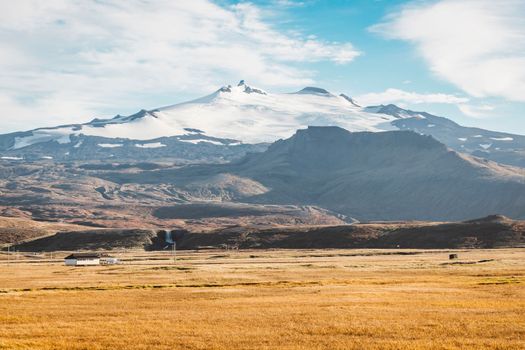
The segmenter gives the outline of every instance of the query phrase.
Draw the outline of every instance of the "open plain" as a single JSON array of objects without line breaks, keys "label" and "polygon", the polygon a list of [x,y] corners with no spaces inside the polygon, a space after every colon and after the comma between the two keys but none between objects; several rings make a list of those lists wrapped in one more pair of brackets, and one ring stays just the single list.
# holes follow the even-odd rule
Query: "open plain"
[{"label": "open plain", "polygon": [[[119,266],[65,267],[62,259],[66,252],[41,255],[23,254],[0,255],[0,349],[297,349],[524,349],[525,342],[525,249],[466,250],[263,250],[231,251],[219,250],[178,252],[175,262],[170,252],[125,251],[112,254],[122,259]],[[459,260],[448,260],[449,253],[459,254]]]}]

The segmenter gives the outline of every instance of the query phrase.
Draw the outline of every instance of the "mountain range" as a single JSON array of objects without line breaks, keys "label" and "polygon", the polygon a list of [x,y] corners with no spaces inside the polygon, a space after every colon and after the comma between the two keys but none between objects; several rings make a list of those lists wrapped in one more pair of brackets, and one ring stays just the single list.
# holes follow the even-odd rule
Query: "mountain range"
[{"label": "mountain range", "polygon": [[234,86],[224,86],[210,95],[191,101],[150,110],[144,110],[129,116],[116,116],[110,119],[94,119],[90,122],[30,130],[0,135],[0,158],[9,161],[107,161],[111,162],[139,160],[176,161],[180,163],[211,162],[225,162],[241,158],[247,153],[264,151],[272,142],[292,136],[296,130],[312,126],[337,126],[353,132],[366,131],[375,132],[395,130],[410,130],[418,133],[432,136],[454,150],[510,165],[525,166],[525,136],[461,126],[449,119],[424,112],[417,112],[390,105],[362,107],[351,98],[343,94],[337,95],[316,87],[307,87],[295,93],[274,94],[252,87],[242,81]]},{"label": "mountain range", "polygon": [[67,125],[0,135],[0,214],[102,227],[171,227],[175,226],[216,228],[236,224],[277,225],[336,225],[364,221],[391,220],[427,220],[440,221],[463,220],[500,213],[515,219],[525,219],[525,136],[515,135],[461,126],[449,119],[388,105],[362,107],[345,94],[336,95],[320,88],[308,87],[294,93],[274,94],[252,87],[242,81],[235,86],[225,86],[210,95],[188,102],[110,119],[95,119],[88,123]]},{"label": "mountain range", "polygon": [[[338,127],[310,127],[299,131],[291,138],[273,143],[265,152],[250,154],[239,161],[221,165],[197,165],[180,168],[143,171],[131,173],[112,172],[96,175],[108,181],[121,184],[145,184],[172,183],[195,199],[279,204],[314,205],[361,220],[458,220],[500,213],[516,218],[525,218],[525,169],[504,165],[459,153],[450,149],[430,136],[422,135],[409,131],[394,131],[378,133],[366,132],[353,133]],[[173,211],[173,218],[178,217],[176,206]]]}]

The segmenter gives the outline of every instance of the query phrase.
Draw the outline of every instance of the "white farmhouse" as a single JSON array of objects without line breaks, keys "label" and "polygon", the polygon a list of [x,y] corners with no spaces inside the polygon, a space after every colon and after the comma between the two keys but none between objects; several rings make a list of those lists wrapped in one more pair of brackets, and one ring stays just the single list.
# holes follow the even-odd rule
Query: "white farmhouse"
[{"label": "white farmhouse", "polygon": [[99,254],[93,253],[75,253],[65,257],[65,265],[68,266],[80,266],[99,265],[101,256]]}]

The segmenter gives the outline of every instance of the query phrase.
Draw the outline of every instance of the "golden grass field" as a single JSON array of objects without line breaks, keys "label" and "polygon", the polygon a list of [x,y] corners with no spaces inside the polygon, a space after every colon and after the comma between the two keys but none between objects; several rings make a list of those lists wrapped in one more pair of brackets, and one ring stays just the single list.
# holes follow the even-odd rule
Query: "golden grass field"
[{"label": "golden grass field", "polygon": [[179,252],[175,263],[169,259],[169,253],[128,252],[116,255],[124,260],[119,266],[65,267],[61,260],[40,256],[19,258],[9,262],[0,253],[0,349],[525,349],[525,249],[457,251],[460,260],[448,261],[449,251],[411,250],[412,255],[399,255],[400,250],[303,250]]}]

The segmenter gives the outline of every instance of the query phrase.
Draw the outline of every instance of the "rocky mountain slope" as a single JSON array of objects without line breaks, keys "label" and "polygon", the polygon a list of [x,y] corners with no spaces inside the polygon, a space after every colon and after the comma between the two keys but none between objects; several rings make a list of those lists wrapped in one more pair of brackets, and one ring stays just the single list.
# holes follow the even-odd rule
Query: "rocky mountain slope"
[{"label": "rocky mountain slope", "polygon": [[[74,224],[95,227],[129,227],[158,228],[189,227],[203,230],[226,226],[250,223],[254,225],[341,224],[352,220],[318,207],[310,206],[247,204],[237,203],[225,203],[218,200],[227,194],[231,188],[236,187],[243,193],[259,193],[265,189],[255,186],[253,181],[226,176],[216,178],[216,184],[221,184],[224,190],[215,192],[211,189],[199,185],[198,189],[183,189],[175,183],[163,183],[141,184],[133,183],[121,184],[101,179],[106,173],[136,174],[147,169],[177,169],[173,164],[139,163],[94,164],[18,163],[14,162],[0,165],[0,216],[28,218],[43,221]],[[173,213],[172,206],[177,206],[177,212]]]},{"label": "rocky mountain slope", "polygon": [[[128,183],[147,184],[172,183],[196,197],[205,194],[214,194],[222,200],[271,204],[316,205],[361,220],[459,220],[499,213],[515,218],[525,218],[525,170],[463,155],[451,150],[431,137],[405,131],[351,133],[338,127],[310,127],[305,130],[300,130],[291,138],[278,141],[270,146],[266,152],[249,155],[242,160],[233,164],[190,166],[181,168],[131,173],[110,173],[99,174],[104,180],[124,184]],[[230,182],[223,182],[223,178],[231,178]]]}]

